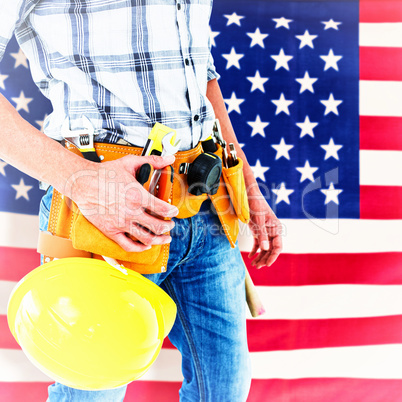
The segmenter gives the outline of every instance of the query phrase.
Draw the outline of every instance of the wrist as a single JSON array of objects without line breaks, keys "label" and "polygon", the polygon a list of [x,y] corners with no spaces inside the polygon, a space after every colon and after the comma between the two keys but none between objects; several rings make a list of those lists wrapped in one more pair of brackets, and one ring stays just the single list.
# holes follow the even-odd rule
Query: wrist
[{"label": "wrist", "polygon": [[99,179],[99,170],[97,164],[70,153],[63,162],[67,165],[66,168],[61,167],[57,179],[54,184],[54,186],[59,192],[72,199],[75,200],[81,195],[83,190],[90,188],[94,183],[98,183]]}]

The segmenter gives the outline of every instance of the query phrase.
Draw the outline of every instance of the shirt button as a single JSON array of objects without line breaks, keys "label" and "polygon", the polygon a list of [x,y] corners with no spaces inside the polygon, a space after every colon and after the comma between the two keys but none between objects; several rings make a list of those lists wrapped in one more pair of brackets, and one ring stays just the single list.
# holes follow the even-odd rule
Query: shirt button
[{"label": "shirt button", "polygon": [[199,115],[195,115],[194,117],[194,121],[198,121],[199,119]]},{"label": "shirt button", "polygon": [[181,10],[181,5],[179,2],[177,5],[177,9],[180,10]]},{"label": "shirt button", "polygon": [[188,67],[190,64],[190,63],[189,59],[186,58],[185,61],[185,63]]}]

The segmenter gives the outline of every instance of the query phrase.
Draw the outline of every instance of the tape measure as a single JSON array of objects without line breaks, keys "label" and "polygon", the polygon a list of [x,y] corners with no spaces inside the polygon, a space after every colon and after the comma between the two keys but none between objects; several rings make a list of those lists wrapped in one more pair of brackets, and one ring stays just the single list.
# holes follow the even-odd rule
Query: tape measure
[{"label": "tape measure", "polygon": [[216,155],[212,153],[206,152],[201,154],[188,166],[187,179],[188,187],[189,185],[188,191],[192,194],[197,196],[205,193],[207,194],[214,195],[218,191],[222,169],[222,160]]}]

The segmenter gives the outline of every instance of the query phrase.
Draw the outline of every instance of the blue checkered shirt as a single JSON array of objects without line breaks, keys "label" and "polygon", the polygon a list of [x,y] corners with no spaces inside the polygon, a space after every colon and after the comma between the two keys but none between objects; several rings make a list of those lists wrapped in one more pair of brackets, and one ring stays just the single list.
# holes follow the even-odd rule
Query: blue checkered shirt
[{"label": "blue checkered shirt", "polygon": [[42,92],[52,102],[53,112],[45,119],[44,132],[54,139],[62,139],[60,129],[64,120],[69,116],[71,130],[83,128],[83,116],[89,118],[96,130],[97,140],[115,143],[122,138],[137,146],[143,146],[154,123],[159,122],[177,130],[179,136],[182,140],[182,149],[189,149],[210,133],[214,117],[213,109],[206,96],[207,81],[218,77],[210,51],[209,22],[213,0],[2,0],[0,10],[0,59],[3,54],[8,41],[14,32],[20,47],[28,58],[33,79]]}]

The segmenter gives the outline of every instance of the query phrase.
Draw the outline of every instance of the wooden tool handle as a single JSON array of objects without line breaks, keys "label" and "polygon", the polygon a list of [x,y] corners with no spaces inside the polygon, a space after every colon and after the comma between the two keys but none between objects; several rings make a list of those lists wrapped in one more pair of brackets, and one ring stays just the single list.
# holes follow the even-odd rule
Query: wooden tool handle
[{"label": "wooden tool handle", "polygon": [[265,313],[266,311],[256,289],[255,285],[253,283],[250,275],[246,266],[245,265],[245,270],[246,274],[245,278],[246,300],[252,317],[257,317]]}]

